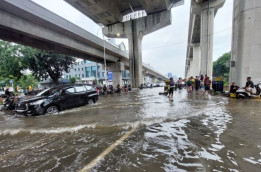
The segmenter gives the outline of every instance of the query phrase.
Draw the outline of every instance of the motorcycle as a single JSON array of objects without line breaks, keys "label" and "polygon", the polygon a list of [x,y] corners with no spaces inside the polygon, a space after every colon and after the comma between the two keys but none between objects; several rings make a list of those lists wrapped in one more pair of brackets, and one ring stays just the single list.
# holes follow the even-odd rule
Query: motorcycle
[{"label": "motorcycle", "polygon": [[251,93],[246,91],[245,88],[238,89],[236,92],[236,97],[237,99],[244,98],[260,98],[261,90],[261,83],[260,83],[256,85],[255,86],[255,90],[256,90],[255,92],[251,94]]},{"label": "motorcycle", "polygon": [[2,111],[9,110],[14,110],[15,108],[15,102],[14,101],[15,97],[13,96],[8,96],[3,102],[3,107],[1,109]]}]

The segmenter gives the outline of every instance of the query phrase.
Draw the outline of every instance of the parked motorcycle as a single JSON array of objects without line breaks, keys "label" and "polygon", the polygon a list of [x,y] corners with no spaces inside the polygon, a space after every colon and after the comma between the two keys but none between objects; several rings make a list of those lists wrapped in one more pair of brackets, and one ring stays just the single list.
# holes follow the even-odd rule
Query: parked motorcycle
[{"label": "parked motorcycle", "polygon": [[252,95],[251,93],[246,91],[245,88],[238,89],[236,92],[236,97],[237,99],[244,98],[260,98],[261,90],[261,83],[260,83],[256,85],[255,86],[255,91]]}]

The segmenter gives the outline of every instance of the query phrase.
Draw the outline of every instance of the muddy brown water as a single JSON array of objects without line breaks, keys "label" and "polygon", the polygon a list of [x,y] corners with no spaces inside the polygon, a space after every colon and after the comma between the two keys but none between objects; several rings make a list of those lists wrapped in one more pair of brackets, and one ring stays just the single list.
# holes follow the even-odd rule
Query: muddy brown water
[{"label": "muddy brown water", "polygon": [[95,104],[69,110],[56,115],[49,115],[34,117],[26,117],[16,116],[11,112],[0,113],[0,172],[25,171],[79,171],[91,162],[105,150],[113,144],[133,128],[136,130],[98,161],[94,163],[90,171],[142,171],[155,172],[166,171],[170,172],[177,171],[234,171],[259,172],[261,168],[261,100],[239,100],[218,96],[204,96],[196,95],[188,96],[185,90],[175,92],[174,101],[169,101],[166,96],[158,95],[164,88],[154,88],[152,89],[136,90],[126,94],[117,94],[99,97],[99,101]]}]

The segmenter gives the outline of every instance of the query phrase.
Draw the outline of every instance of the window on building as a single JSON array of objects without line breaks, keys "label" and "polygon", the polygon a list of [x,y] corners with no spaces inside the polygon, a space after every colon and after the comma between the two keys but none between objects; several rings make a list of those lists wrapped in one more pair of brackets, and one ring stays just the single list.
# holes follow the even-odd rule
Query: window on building
[{"label": "window on building", "polygon": [[78,71],[80,71],[80,68],[78,68]]},{"label": "window on building", "polygon": [[75,71],[76,73],[76,68]]},{"label": "window on building", "polygon": [[91,77],[91,67],[86,67],[86,75],[87,77]]},{"label": "window on building", "polygon": [[91,76],[97,77],[96,76],[96,68],[97,70],[96,66],[92,66],[91,69]]},{"label": "window on building", "polygon": [[77,77],[77,74],[75,74],[75,77]]},{"label": "window on building", "polygon": [[98,72],[98,77],[100,77],[100,72]]},{"label": "window on building", "polygon": [[69,75],[69,80],[71,77],[71,75]]},{"label": "window on building", "polygon": [[81,61],[82,66],[83,65],[83,61]]},{"label": "window on building", "polygon": [[106,77],[104,75],[104,72],[102,72],[102,77]]},{"label": "window on building", "polygon": [[84,78],[84,74],[82,74],[82,78]]},{"label": "window on building", "polygon": [[82,71],[84,71],[84,68],[82,68]]}]

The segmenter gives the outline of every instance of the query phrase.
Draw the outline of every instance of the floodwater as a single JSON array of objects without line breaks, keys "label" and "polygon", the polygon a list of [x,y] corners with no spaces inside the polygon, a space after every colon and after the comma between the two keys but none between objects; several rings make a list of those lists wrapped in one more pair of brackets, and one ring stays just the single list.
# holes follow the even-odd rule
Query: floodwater
[{"label": "floodwater", "polygon": [[117,94],[99,97],[99,101],[95,104],[62,112],[56,115],[49,115],[34,117],[24,117],[14,116],[12,112],[0,113],[0,172],[25,171],[78,171],[82,169],[89,171],[106,171],[113,172],[118,171],[137,172],[141,171],[156,172],[165,171],[169,172],[182,171],[227,171],[236,172],[241,171],[250,172],[259,172],[261,168],[261,100],[240,100],[219,96],[204,96],[196,95],[188,96],[185,90],[175,92],[174,101],[169,101],[167,97],[159,94],[164,88],[155,88],[151,89],[137,90],[126,94]]}]

